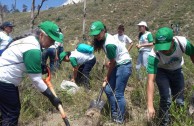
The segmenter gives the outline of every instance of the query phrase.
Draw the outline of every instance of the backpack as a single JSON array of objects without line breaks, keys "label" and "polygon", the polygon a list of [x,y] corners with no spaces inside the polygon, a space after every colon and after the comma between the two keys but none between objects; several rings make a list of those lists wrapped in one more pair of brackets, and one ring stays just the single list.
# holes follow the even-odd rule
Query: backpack
[{"label": "backpack", "polygon": [[83,43],[82,43],[78,45],[76,49],[77,49],[78,52],[92,54],[94,52],[94,48],[91,46],[87,44]]}]

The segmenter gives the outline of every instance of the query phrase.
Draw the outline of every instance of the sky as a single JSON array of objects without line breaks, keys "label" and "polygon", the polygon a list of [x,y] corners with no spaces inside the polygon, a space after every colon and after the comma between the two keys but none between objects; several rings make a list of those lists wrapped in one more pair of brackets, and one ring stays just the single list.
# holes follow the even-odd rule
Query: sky
[{"label": "sky", "polygon": [[[57,7],[63,4],[69,0],[48,0],[44,2],[42,7],[41,10],[46,10],[48,8],[53,7]],[[22,11],[22,8],[23,4],[27,5],[28,9],[27,7],[28,12],[31,8],[32,0],[16,0],[16,7],[18,9],[21,11]],[[8,5],[9,10],[11,9],[11,5],[15,3],[14,2],[15,0],[0,0],[1,4],[6,5]],[[35,0],[35,4],[36,6],[40,4],[41,2],[41,0]]]}]

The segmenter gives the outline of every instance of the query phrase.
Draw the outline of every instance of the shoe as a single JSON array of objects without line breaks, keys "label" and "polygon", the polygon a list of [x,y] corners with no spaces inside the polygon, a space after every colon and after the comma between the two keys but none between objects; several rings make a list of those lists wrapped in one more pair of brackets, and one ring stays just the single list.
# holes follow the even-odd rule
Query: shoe
[{"label": "shoe", "polygon": [[112,120],[118,124],[123,124],[125,122],[122,120],[116,119]]}]

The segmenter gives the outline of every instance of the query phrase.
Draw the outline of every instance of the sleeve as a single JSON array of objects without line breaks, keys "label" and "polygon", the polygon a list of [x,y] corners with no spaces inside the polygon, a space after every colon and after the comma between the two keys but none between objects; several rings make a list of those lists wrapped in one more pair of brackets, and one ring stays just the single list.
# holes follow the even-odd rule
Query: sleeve
[{"label": "sleeve", "polygon": [[153,38],[152,34],[150,33],[149,33],[147,38],[149,43],[152,43],[154,41]]},{"label": "sleeve", "polygon": [[31,49],[33,50],[29,50],[23,53],[23,59],[26,69],[27,73],[40,73],[42,72],[41,65],[41,51],[37,49]]},{"label": "sleeve", "polygon": [[188,56],[194,55],[194,46],[189,42],[191,41],[187,40],[185,52],[186,55],[190,55]]},{"label": "sleeve", "polygon": [[117,49],[116,45],[112,44],[107,44],[109,45],[106,45],[107,56],[109,60],[116,58],[116,47]]},{"label": "sleeve", "polygon": [[41,92],[44,92],[47,88],[47,86],[42,79],[42,74],[28,74],[30,78],[32,81],[33,85],[35,85],[37,89]]},{"label": "sleeve", "polygon": [[148,63],[147,70],[148,74],[156,74],[157,72],[157,66],[159,61],[156,57],[149,55],[148,59]]},{"label": "sleeve", "polygon": [[79,66],[78,65],[77,61],[75,57],[70,57],[70,62],[73,67]]},{"label": "sleeve", "polygon": [[126,34],[126,40],[129,44],[133,42],[132,41]]}]

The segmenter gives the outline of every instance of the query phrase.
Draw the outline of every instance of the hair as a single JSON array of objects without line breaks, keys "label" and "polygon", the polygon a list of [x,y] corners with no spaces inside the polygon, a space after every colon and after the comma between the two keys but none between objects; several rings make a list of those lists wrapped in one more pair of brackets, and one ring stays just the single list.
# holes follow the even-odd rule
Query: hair
[{"label": "hair", "polygon": [[122,24],[121,23],[118,27],[118,29],[125,31],[124,30],[124,25]]},{"label": "hair", "polygon": [[67,55],[69,57],[71,54],[71,52],[69,51],[65,52],[67,53],[66,57]]},{"label": "hair", "polygon": [[[143,34],[142,32],[139,32],[138,39],[139,40]],[[149,28],[145,26],[144,26],[146,31],[149,31]]]},{"label": "hair", "polygon": [[105,42],[105,40],[100,40],[100,41],[96,39],[94,39],[92,43],[92,44],[94,47],[94,51],[100,52],[103,47],[103,46]]}]

